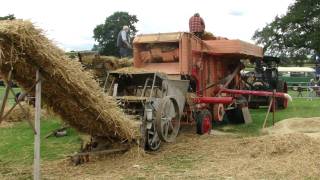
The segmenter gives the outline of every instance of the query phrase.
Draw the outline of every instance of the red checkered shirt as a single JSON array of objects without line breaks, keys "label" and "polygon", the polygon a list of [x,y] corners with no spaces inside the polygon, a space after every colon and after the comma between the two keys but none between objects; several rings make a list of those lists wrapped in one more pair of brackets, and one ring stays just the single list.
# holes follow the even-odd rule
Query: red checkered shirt
[{"label": "red checkered shirt", "polygon": [[205,28],[205,24],[202,18],[198,16],[192,16],[189,21],[189,28],[190,32],[203,32]]}]

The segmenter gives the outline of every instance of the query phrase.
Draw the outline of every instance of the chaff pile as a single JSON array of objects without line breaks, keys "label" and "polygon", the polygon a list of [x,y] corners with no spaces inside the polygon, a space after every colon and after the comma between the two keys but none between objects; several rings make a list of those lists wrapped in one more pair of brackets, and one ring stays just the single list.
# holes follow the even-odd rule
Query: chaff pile
[{"label": "chaff pile", "polygon": [[33,86],[35,80],[36,68],[40,70],[43,79],[42,90],[42,96],[43,100],[48,106],[52,107],[53,111],[58,114],[70,125],[78,130],[92,135],[105,137],[111,140],[127,140],[131,141],[137,137],[137,131],[132,122],[126,117],[121,109],[119,109],[114,99],[103,94],[102,90],[97,83],[88,72],[85,72],[79,62],[69,60],[65,55],[65,53],[54,45],[45,37],[40,29],[34,27],[30,21],[15,20],[13,21],[0,21],[0,72],[3,77],[7,78],[9,71],[13,68],[13,78],[19,86],[26,90]]}]

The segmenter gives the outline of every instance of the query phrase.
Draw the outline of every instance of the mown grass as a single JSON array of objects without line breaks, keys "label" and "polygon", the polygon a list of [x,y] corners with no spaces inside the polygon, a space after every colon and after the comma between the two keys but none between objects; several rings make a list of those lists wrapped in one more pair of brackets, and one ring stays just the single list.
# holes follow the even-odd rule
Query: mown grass
[{"label": "mown grass", "polygon": [[[22,164],[27,165],[33,163],[34,136],[33,132],[29,125],[25,122],[19,122],[12,127],[0,129],[0,166],[6,164]],[[77,133],[72,129],[68,129],[68,136],[58,138],[54,137],[51,137],[47,139],[45,137],[47,134],[61,126],[60,121],[56,118],[52,118],[41,121],[41,157],[43,161],[51,160],[60,159],[78,150],[79,149],[80,139]]]},{"label": "mown grass", "polygon": [[[10,105],[13,105],[15,101],[14,98],[15,100],[15,98],[11,92],[9,92],[8,101],[6,102]],[[5,88],[2,86],[0,86],[0,93],[1,103],[3,98],[5,92]],[[22,90],[19,88],[13,88],[13,91],[16,93],[20,92]]]}]

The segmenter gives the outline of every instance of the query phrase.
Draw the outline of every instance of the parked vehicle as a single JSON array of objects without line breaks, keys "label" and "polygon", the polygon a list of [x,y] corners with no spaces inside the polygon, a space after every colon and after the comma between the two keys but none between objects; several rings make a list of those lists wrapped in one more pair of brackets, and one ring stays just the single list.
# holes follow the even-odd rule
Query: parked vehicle
[{"label": "parked vehicle", "polygon": [[298,86],[307,86],[311,79],[315,78],[315,69],[314,69],[310,67],[278,67],[279,76],[279,80],[280,79],[287,82],[288,86],[292,88],[293,90],[297,90],[298,88]]}]

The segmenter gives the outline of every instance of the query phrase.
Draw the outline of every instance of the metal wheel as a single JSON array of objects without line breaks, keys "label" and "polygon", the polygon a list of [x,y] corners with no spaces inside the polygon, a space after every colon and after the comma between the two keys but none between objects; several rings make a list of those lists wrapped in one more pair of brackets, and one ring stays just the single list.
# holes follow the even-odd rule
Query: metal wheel
[{"label": "metal wheel", "polygon": [[197,130],[197,134],[201,134],[199,135],[206,134],[210,134],[210,133],[212,129],[212,119],[211,114],[208,110],[204,109],[206,110],[202,110],[196,114],[196,120]]},{"label": "metal wheel", "polygon": [[160,139],[165,142],[173,142],[175,139],[178,133],[180,126],[180,113],[178,104],[176,100],[172,97],[167,96],[161,100],[156,116],[156,129],[158,133]]},{"label": "metal wheel", "polygon": [[214,104],[213,109],[213,117],[215,118],[212,118],[216,121],[217,121],[221,122],[223,119],[224,113],[225,113],[223,104]]},{"label": "metal wheel", "polygon": [[158,134],[156,130],[155,125],[153,122],[152,125],[151,129],[148,129],[146,133],[146,148],[149,150],[154,151],[158,150],[161,144],[161,140],[159,138]]}]

